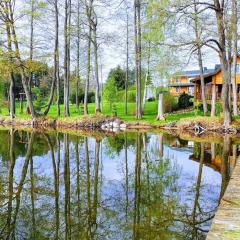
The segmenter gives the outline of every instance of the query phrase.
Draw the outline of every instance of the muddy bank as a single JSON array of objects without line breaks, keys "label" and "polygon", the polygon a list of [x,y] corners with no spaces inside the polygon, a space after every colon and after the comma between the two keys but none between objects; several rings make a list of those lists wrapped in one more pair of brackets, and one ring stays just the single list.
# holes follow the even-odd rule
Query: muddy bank
[{"label": "muddy bank", "polygon": [[173,130],[177,130],[182,132],[187,131],[193,132],[196,134],[212,133],[225,134],[239,134],[240,132],[240,123],[235,121],[229,127],[225,127],[223,124],[223,120],[219,118],[202,117],[198,117],[194,118],[189,118],[183,119],[179,121],[175,121],[164,125],[160,128],[171,131]]},{"label": "muddy bank", "polygon": [[77,117],[61,118],[56,119],[48,117],[39,117],[34,120],[30,118],[16,118],[12,119],[9,117],[0,117],[0,125],[5,126],[26,126],[38,128],[46,128],[80,130],[99,130],[109,132],[113,132],[129,130],[154,130],[161,129],[167,131],[171,133],[175,131],[183,133],[188,132],[199,135],[207,133],[216,133],[221,135],[224,134],[229,134],[233,135],[240,134],[240,122],[235,122],[229,127],[224,127],[222,123],[223,121],[219,118],[202,117],[188,118],[181,119],[180,121],[176,121],[168,123],[166,122],[161,122],[153,124],[151,123],[140,121],[124,121],[115,117],[106,116],[101,114],[96,115],[84,116]]},{"label": "muddy bank", "polygon": [[48,128],[61,129],[94,130],[110,131],[115,132],[120,131],[124,131],[127,129],[151,129],[155,127],[147,123],[133,122],[135,123],[129,123],[115,117],[106,116],[99,114],[100,115],[84,116],[74,118],[68,117],[70,118],[60,118],[56,119],[47,117],[37,117],[36,119],[28,118],[16,118],[12,119],[9,117],[0,117],[0,125],[5,126],[25,126],[37,128]]}]

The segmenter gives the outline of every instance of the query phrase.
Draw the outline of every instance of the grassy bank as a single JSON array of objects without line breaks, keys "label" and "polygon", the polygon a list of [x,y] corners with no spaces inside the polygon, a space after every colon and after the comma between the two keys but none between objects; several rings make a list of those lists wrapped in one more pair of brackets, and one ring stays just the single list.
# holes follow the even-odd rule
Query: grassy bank
[{"label": "grassy bank", "polygon": [[[142,120],[137,122],[149,123],[155,125],[160,125],[174,121],[179,121],[180,119],[192,117],[196,116],[194,112],[190,112],[173,114],[166,114],[166,121],[156,121],[157,111],[157,102],[147,102],[145,106],[144,113]],[[135,103],[128,103],[128,113],[129,114],[125,115],[124,110],[124,102],[120,102],[116,104],[117,117],[127,122],[136,122],[135,113]],[[83,114],[76,111],[75,105],[70,104],[70,115],[71,115],[68,119],[69,121],[82,118]],[[104,115],[111,116],[112,114],[109,104],[110,103],[104,102],[102,106],[102,112]],[[16,114],[17,118],[30,118],[30,114],[26,114],[26,110],[24,110],[24,113],[20,113],[20,109],[17,103],[16,108]],[[57,108],[54,104],[49,111],[48,117],[52,118],[57,119]],[[95,111],[95,106],[93,102],[88,105],[89,113],[91,115],[93,115]],[[5,116],[9,116],[8,110],[5,106],[1,111],[0,115]],[[58,119],[65,119],[62,114]],[[61,105],[61,113],[63,113],[63,105]]]}]

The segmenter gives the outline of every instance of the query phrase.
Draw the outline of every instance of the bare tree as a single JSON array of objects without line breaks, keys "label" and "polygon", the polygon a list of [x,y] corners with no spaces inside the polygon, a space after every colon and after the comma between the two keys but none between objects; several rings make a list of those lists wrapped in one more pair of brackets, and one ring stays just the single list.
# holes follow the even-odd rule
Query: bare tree
[{"label": "bare tree", "polygon": [[238,1],[236,0],[232,0],[232,17],[231,21],[232,25],[232,30],[233,48],[233,56],[232,67],[232,87],[233,105],[233,115],[236,116],[238,115],[237,96],[236,76],[237,59],[238,51],[238,29],[237,25],[238,21],[238,15],[237,11],[238,7]]},{"label": "bare tree", "polygon": [[64,30],[64,115],[65,117],[70,116],[69,105],[69,91],[70,71],[70,42],[71,14],[71,0],[65,0],[65,11]]},{"label": "bare tree", "polygon": [[92,8],[93,0],[85,0],[86,13],[88,20],[88,38],[87,55],[87,73],[85,82],[84,99],[84,114],[88,114],[88,97],[89,85],[91,66],[91,47],[92,29],[91,23],[92,13]]},{"label": "bare tree", "polygon": [[136,117],[137,119],[141,119],[142,118],[142,114],[141,91],[141,5],[140,0],[134,0],[134,16],[135,36],[135,70],[136,90]]}]

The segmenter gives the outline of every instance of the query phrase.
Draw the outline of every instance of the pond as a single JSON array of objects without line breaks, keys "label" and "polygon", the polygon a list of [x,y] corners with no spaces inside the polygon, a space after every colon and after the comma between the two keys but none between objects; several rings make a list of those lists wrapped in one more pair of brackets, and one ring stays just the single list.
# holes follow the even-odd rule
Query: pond
[{"label": "pond", "polygon": [[227,186],[239,152],[238,145],[228,136],[222,138],[216,137],[208,138],[172,135],[164,133],[152,133],[128,132],[115,135],[105,136],[101,133],[68,133],[52,131],[48,132],[40,132],[11,129],[0,130],[0,190],[0,239],[110,239],[114,240],[131,239],[162,239],[205,239],[220,200]]}]

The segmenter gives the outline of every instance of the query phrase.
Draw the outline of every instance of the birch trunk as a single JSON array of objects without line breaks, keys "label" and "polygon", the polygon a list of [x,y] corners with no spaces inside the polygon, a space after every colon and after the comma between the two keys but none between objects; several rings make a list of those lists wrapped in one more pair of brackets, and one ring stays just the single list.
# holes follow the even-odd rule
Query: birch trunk
[{"label": "birch trunk", "polygon": [[163,101],[163,94],[159,94],[158,109],[157,121],[158,120],[165,120],[164,116]]},{"label": "birch trunk", "polygon": [[126,67],[125,84],[125,103],[124,110],[126,116],[128,113],[128,87],[129,71],[129,21],[128,10],[127,12],[127,20],[126,29],[127,27],[126,36]]},{"label": "birch trunk", "polygon": [[93,33],[93,37],[94,55],[94,60],[95,74],[96,84],[95,101],[95,112],[97,113],[101,112],[100,101],[100,95],[99,78],[99,73],[98,56],[98,51],[97,34],[97,17],[95,11],[94,13],[94,19],[91,20],[93,27],[92,25]]},{"label": "birch trunk", "polygon": [[17,60],[18,65],[19,64],[22,83],[28,104],[32,118],[35,119],[36,115],[31,97],[30,91],[27,84],[27,76],[25,71],[25,67],[21,59],[20,53],[17,36],[15,29],[14,20],[14,16],[13,12],[12,3],[10,0],[8,3],[8,8],[10,15],[9,21],[11,22],[11,32],[13,43],[15,47],[15,56]]},{"label": "birch trunk", "polygon": [[[14,74],[12,70],[11,68],[9,76],[10,78],[9,96],[9,104],[10,116],[11,118],[15,118],[15,92],[14,94],[15,84]],[[7,3],[5,3],[6,9],[7,18],[5,22],[7,35],[7,40],[8,56],[9,62],[12,66],[13,62],[12,53],[13,52],[12,45],[11,29],[11,24],[9,20],[9,11]]]},{"label": "birch trunk", "polygon": [[205,93],[205,87],[204,76],[203,63],[202,59],[201,42],[199,30],[199,25],[198,12],[196,2],[196,0],[194,0],[194,11],[195,15],[194,20],[194,26],[196,42],[197,45],[198,61],[200,72],[201,90],[201,96],[202,100],[203,108],[204,115],[207,115],[207,105]]},{"label": "birch trunk", "polygon": [[238,20],[237,11],[238,5],[237,0],[232,0],[232,30],[233,46],[233,50],[232,75],[232,87],[233,105],[233,115],[236,116],[238,115],[237,97],[237,93],[236,74],[237,60],[238,48],[238,35],[237,26]]},{"label": "birch trunk", "polygon": [[216,96],[217,98],[216,93],[216,84],[213,84],[212,87],[212,94],[211,109],[211,117],[214,117],[216,114]]},{"label": "birch trunk", "polygon": [[217,26],[218,34],[220,49],[219,58],[220,56],[221,67],[223,78],[222,98],[222,102],[224,119],[224,126],[228,128],[232,120],[231,112],[230,112],[229,91],[229,87],[231,83],[231,79],[229,66],[227,57],[226,48],[226,36],[224,24],[224,13],[223,9],[225,8],[225,4],[224,0],[221,5],[219,1],[220,0],[214,0],[214,3],[216,10],[215,10],[217,22]]},{"label": "birch trunk", "polygon": [[84,113],[85,115],[88,114],[88,99],[89,83],[90,79],[91,63],[91,45],[92,31],[91,24],[92,6],[92,0],[88,3],[87,0],[85,0],[86,13],[88,20],[88,35],[87,60],[87,71],[85,84],[84,97]]},{"label": "birch trunk", "polygon": [[137,119],[141,119],[142,117],[142,105],[141,100],[142,102],[141,95],[141,21],[140,17],[141,17],[140,11],[141,9],[140,0],[135,0],[134,3],[134,14],[135,34],[135,70],[136,90],[136,117]]}]

